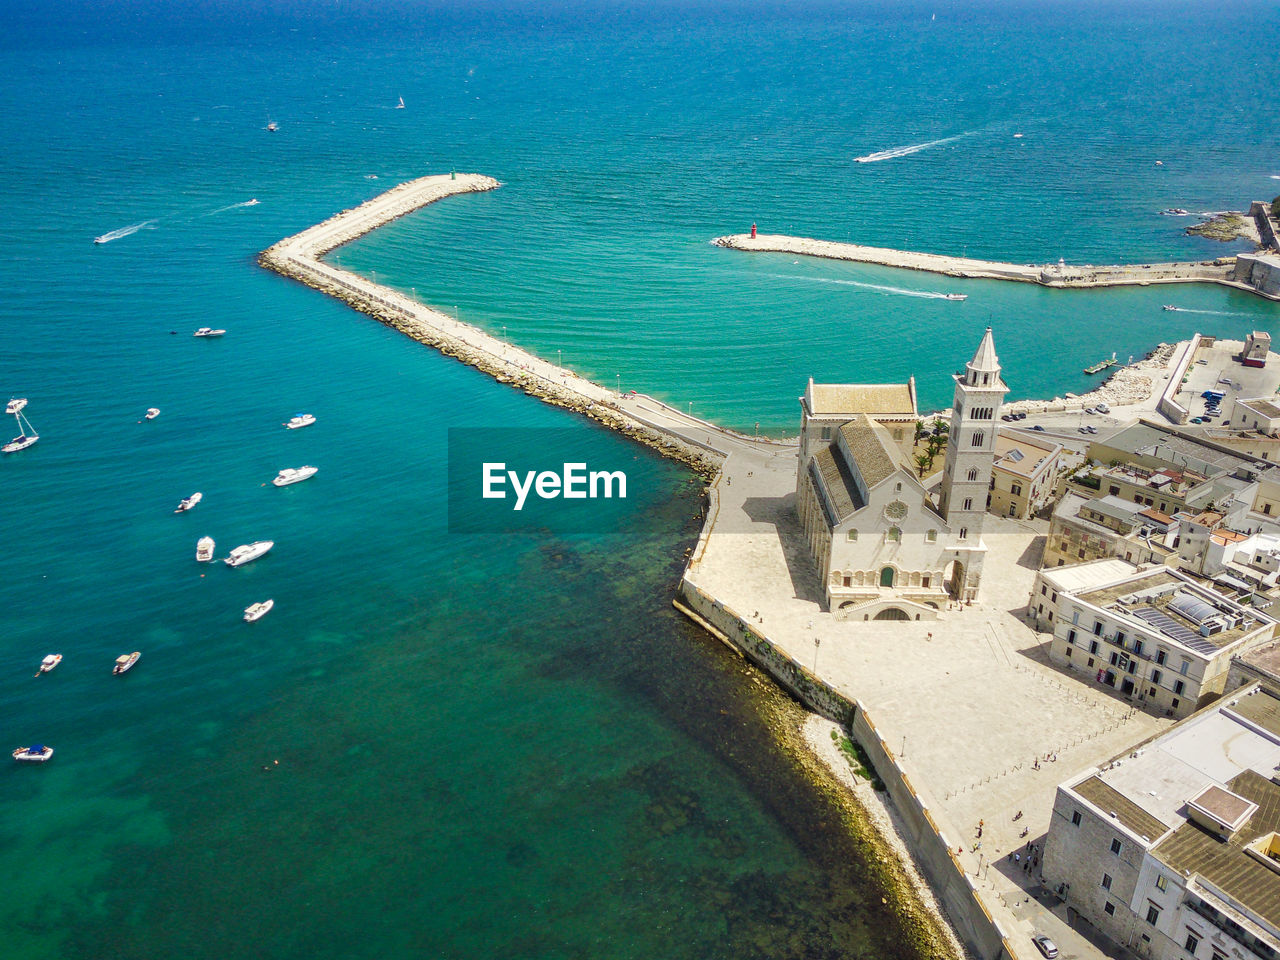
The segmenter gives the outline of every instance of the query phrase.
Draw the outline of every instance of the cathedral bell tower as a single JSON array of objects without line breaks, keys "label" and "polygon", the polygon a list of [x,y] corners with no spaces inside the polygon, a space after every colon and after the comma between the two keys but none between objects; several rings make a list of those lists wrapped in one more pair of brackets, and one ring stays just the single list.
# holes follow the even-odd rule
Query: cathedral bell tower
[{"label": "cathedral bell tower", "polygon": [[947,520],[950,532],[949,548],[956,554],[956,566],[952,581],[952,592],[961,600],[972,599],[977,591],[985,549],[981,535],[995,455],[996,417],[1008,389],[1001,379],[1001,370],[994,346],[991,328],[988,327],[976,352],[963,373],[955,375],[956,386],[943,477],[938,500],[938,511]]}]

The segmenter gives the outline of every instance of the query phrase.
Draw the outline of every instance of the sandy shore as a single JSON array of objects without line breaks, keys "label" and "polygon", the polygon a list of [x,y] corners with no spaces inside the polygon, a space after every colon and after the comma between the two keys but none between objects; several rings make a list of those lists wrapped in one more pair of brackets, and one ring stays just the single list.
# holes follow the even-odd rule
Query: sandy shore
[{"label": "sandy shore", "polygon": [[1119,265],[1017,264],[859,245],[780,235],[751,235],[739,234],[715,238],[711,243],[726,248],[749,252],[776,252],[835,259],[931,272],[959,278],[993,279],[1033,283],[1056,288],[1086,288],[1164,283],[1211,282],[1255,293],[1254,287],[1231,280],[1235,262],[1232,256],[1209,261]]}]

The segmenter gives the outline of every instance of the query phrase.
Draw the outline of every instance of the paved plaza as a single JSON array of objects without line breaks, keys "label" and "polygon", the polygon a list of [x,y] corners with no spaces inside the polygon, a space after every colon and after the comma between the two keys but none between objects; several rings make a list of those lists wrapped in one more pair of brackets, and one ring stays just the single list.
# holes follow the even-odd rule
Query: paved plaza
[{"label": "paved plaza", "polygon": [[1147,716],[1110,692],[1047,665],[1047,637],[1035,633],[1023,620],[1047,525],[987,517],[983,538],[989,549],[978,603],[942,611],[937,621],[838,621],[823,609],[817,573],[803,542],[794,510],[795,458],[775,449],[765,456],[735,449],[717,483],[718,505],[713,531],[689,571],[690,580],[744,618],[791,656],[864,707],[953,846],[963,848],[959,860],[978,885],[1010,909],[1001,922],[1015,940],[1046,929],[1080,941],[1077,956],[1098,955],[1095,949],[1051,919],[1047,907],[1037,902],[1038,872],[1008,858],[1045,835],[1057,784],[1079,770],[1101,762],[1169,725],[1170,721]]}]

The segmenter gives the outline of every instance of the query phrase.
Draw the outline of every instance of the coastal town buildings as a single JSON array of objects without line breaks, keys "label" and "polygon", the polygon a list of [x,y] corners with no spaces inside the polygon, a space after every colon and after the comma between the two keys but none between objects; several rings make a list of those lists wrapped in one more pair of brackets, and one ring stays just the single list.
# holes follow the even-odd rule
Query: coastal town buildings
[{"label": "coastal town buildings", "polygon": [[1000,431],[995,439],[995,457],[987,502],[989,511],[998,515],[1024,519],[1034,515],[1052,499],[1062,448],[1061,444],[1045,439],[1032,438],[1020,432]]},{"label": "coastal town buildings", "polygon": [[1164,564],[1177,557],[1173,544],[1177,536],[1178,522],[1155,509],[1110,495],[1097,499],[1088,498],[1069,490],[1054,507],[1041,566],[1056,567],[1110,557],[1118,557],[1135,564],[1154,562]]},{"label": "coastal town buildings", "polygon": [[955,379],[955,395],[941,488],[937,504],[918,478],[909,456],[916,418],[913,380],[904,388],[894,385],[818,385],[810,381],[803,398],[796,509],[812,556],[820,572],[829,609],[839,617],[861,619],[933,619],[949,599],[972,600],[978,591],[985,551],[982,530],[996,449],[995,416],[1008,389],[1002,380],[990,328],[970,361]]},{"label": "coastal town buildings", "polygon": [[1076,565],[1041,569],[1034,581],[1029,608],[1041,629],[1051,632],[1049,660],[1084,676],[1087,682],[1109,686],[1145,710],[1175,717],[1187,716],[1226,692],[1231,657],[1275,637],[1276,621],[1258,609],[1236,602],[1187,575],[1164,567],[1141,569],[1120,559],[1104,559]]},{"label": "coastal town buildings", "polygon": [[1173,726],[1167,732],[1065,782],[1058,788],[1044,849],[1042,871],[1047,885],[1111,940],[1153,960],[1275,960],[1280,956],[1280,698],[1256,684],[1236,691],[1210,709]]},{"label": "coastal town buildings", "polygon": [[1272,438],[1280,437],[1280,406],[1275,402],[1273,396],[1259,398],[1238,398],[1233,401],[1224,424],[1234,430],[1253,431]]}]

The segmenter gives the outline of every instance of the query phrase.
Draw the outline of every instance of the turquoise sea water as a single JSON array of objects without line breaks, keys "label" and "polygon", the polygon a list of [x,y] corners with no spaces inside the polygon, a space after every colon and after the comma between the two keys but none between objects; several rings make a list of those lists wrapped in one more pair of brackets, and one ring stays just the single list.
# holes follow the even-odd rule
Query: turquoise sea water
[{"label": "turquoise sea water", "polygon": [[[0,392],[28,398],[41,443],[1,462],[0,727],[11,746],[45,740],[59,751],[48,766],[0,771],[0,924],[6,957],[890,956],[904,947],[857,847],[767,728],[778,712],[739,664],[686,626],[668,605],[683,553],[698,530],[701,488],[681,468],[497,384],[253,264],[258,249],[406,178],[458,168],[498,176],[501,190],[437,203],[334,254],[341,261],[623,389],[644,389],[733,425],[788,431],[805,377],[875,381],[918,376],[924,406],[946,403],[946,379],[991,322],[1016,396],[1081,388],[1084,363],[1200,331],[1228,336],[1275,327],[1278,305],[1204,287],[1068,293],[718,250],[707,240],[749,228],[1016,260],[1129,261],[1215,255],[1160,208],[1223,209],[1280,193],[1280,127],[1254,92],[1263,66],[1239,38],[1275,33],[1272,5],[788,5],[671,3],[638,14],[608,2],[564,8],[424,4],[4,7],[0,173],[7,256],[0,260]],[[446,530],[444,443],[448,428],[565,428],[581,436],[571,447],[626,466],[636,492],[629,534],[567,537],[461,537]],[[269,537],[276,550],[241,570],[193,563],[194,540],[207,533],[229,547]],[[268,484],[280,467],[318,464],[315,479],[282,490]],[[879,164],[852,157],[966,134]],[[258,625],[239,622],[241,609],[270,595],[277,608]],[[112,659],[137,648],[144,658],[126,678],[108,676]],[[301,409],[319,416],[314,428],[285,432],[279,423]],[[970,293],[955,303],[872,288]],[[53,675],[31,679],[41,655],[65,654]],[[170,511],[197,488],[206,500],[182,517]],[[229,329],[221,341],[190,338],[204,324]],[[1165,301],[1206,312],[1161,313]]]}]

